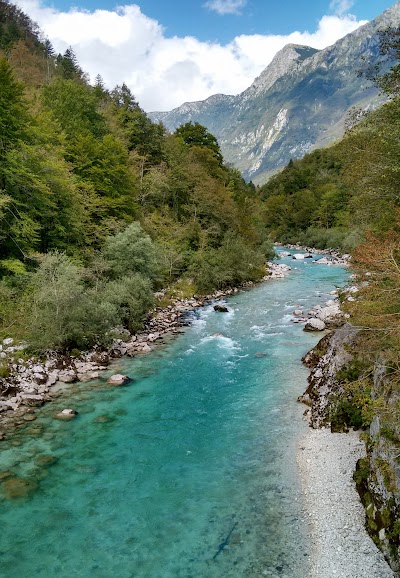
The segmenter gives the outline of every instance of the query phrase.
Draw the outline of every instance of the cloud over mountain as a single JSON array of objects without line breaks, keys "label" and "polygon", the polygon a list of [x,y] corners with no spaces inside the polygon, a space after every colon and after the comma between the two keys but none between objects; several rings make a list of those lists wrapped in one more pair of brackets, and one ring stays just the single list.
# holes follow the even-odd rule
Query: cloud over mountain
[{"label": "cloud over mountain", "polygon": [[77,8],[64,12],[45,6],[38,0],[21,0],[18,4],[44,31],[58,52],[63,52],[71,45],[76,53],[82,68],[94,78],[100,72],[109,88],[125,80],[145,110],[169,110],[186,101],[203,99],[212,94],[221,92],[236,94],[248,87],[254,79],[269,63],[278,50],[288,43],[304,44],[317,48],[324,48],[362,24],[349,14],[324,16],[319,22],[315,31],[295,31],[287,35],[241,35],[224,45],[217,42],[204,42],[190,36],[182,37],[168,37],[162,25],[142,12],[139,6],[133,4],[120,7],[114,10],[96,10],[92,12]]}]

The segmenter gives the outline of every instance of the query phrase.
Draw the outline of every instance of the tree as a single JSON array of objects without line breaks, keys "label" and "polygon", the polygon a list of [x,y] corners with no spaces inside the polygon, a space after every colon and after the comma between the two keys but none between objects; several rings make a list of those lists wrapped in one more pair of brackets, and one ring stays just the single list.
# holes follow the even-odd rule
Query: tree
[{"label": "tree", "polygon": [[392,97],[400,94],[400,27],[396,28],[390,27],[385,30],[379,32],[379,50],[381,58],[375,66],[367,68],[365,71],[360,71],[360,75],[364,75],[370,80],[387,95]]},{"label": "tree", "polygon": [[69,47],[62,56],[60,53],[57,57],[57,64],[63,78],[66,79],[83,79],[84,74],[78,63],[77,58],[72,48],[73,47]]},{"label": "tree", "polygon": [[197,146],[209,148],[213,152],[213,156],[217,159],[218,163],[222,166],[223,159],[219,145],[216,137],[209,132],[204,126],[197,122],[193,123],[191,121],[184,124],[177,128],[174,134],[182,138],[185,143],[190,146]]},{"label": "tree", "polygon": [[112,277],[116,278],[135,273],[139,273],[150,280],[155,281],[159,274],[159,267],[157,257],[156,248],[148,235],[143,230],[138,222],[134,222],[123,231],[112,237],[108,237],[103,248],[102,253],[109,265]]},{"label": "tree", "polygon": [[[4,156],[8,150],[17,144],[19,140],[26,136],[26,130],[29,119],[25,102],[23,96],[23,85],[16,81],[12,70],[9,64],[4,58],[0,58],[0,161],[0,172],[1,170],[1,165],[4,160]],[[0,173],[0,188],[2,188],[1,171]]]}]

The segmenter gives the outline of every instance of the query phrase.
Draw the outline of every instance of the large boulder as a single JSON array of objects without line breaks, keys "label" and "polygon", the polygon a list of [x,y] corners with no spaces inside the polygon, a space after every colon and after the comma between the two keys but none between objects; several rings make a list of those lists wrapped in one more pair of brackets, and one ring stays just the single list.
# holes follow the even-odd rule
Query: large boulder
[{"label": "large boulder", "polygon": [[218,303],[214,305],[214,310],[217,312],[229,312],[229,311],[228,307],[222,304]]},{"label": "large boulder", "polygon": [[321,320],[316,318],[310,318],[305,325],[304,330],[305,331],[311,331],[309,332],[318,331],[323,331],[327,328],[326,327],[325,323]]},{"label": "large boulder", "polygon": [[56,414],[55,417],[58,419],[68,421],[73,419],[77,416],[78,412],[75,410],[71,409],[67,408],[69,409],[64,409]]},{"label": "large boulder", "polygon": [[121,386],[126,384],[130,382],[130,378],[128,376],[120,374],[113,374],[107,381],[109,384],[117,386]]}]

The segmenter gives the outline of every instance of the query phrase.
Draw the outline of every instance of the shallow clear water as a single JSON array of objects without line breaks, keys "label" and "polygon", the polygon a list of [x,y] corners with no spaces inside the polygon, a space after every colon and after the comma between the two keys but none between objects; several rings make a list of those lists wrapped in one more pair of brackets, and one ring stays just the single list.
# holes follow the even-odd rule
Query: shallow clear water
[{"label": "shallow clear water", "polygon": [[[301,418],[303,409],[295,400],[305,389],[307,372],[300,362],[302,356],[320,337],[302,332],[303,326],[291,323],[291,312],[300,305],[303,309],[329,298],[325,293],[344,283],[347,274],[343,268],[295,262],[296,268],[285,279],[270,281],[228,300],[229,314],[217,313],[209,306],[192,313],[193,322],[186,332],[152,354],[140,358],[119,360],[112,370],[126,372],[135,380],[129,387],[113,388],[102,382],[72,387],[70,397],[47,406],[38,413],[39,417],[15,438],[14,447],[1,446],[0,470],[38,481],[39,488],[27,498],[8,500],[0,493],[0,576],[10,578],[44,577],[121,578],[192,578],[281,576],[303,578],[308,574],[307,526],[302,514],[295,459],[296,438],[306,427]],[[52,417],[57,409],[73,407],[79,411],[78,419],[61,423]],[[39,463],[41,455],[57,456],[58,462],[45,466]]]}]

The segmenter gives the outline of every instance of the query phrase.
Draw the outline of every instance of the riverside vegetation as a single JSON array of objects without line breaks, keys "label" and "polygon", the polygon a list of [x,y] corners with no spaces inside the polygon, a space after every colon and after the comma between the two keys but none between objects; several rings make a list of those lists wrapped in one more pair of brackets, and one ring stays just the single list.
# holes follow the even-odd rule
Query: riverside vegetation
[{"label": "riverside vegetation", "polygon": [[[116,336],[115,328],[139,329],[154,301],[154,291],[168,285],[163,301],[174,295],[187,296],[263,277],[265,260],[272,253],[269,239],[351,251],[360,289],[356,295],[344,298],[344,307],[359,330],[348,350],[352,360],[335,375],[336,388],[331,398],[326,423],[334,423],[334,428],[363,427],[368,444],[368,456],[359,466],[355,477],[367,509],[369,530],[399,573],[400,537],[400,332],[400,217],[399,208],[400,114],[399,64],[389,70],[385,59],[400,60],[400,31],[390,30],[380,38],[384,73],[367,73],[388,97],[388,102],[369,115],[354,110],[344,139],[330,148],[313,152],[293,162],[259,189],[244,181],[238,171],[224,164],[216,139],[201,125],[189,123],[168,135],[162,125],[151,122],[125,84],[108,91],[99,76],[92,87],[70,48],[58,57],[31,20],[13,5],[0,0],[0,135],[0,334],[27,340],[31,349],[39,353],[49,349],[69,351],[107,343]],[[1,377],[7,379],[7,365],[0,366]],[[320,345],[319,356],[326,354],[326,344]]]},{"label": "riverside vegetation", "polygon": [[57,56],[48,41],[43,41],[35,24],[14,5],[0,1],[0,222],[0,334],[26,340],[33,351],[84,349],[96,343],[103,345],[115,337],[115,326],[137,331],[154,302],[153,291],[167,285],[172,286],[171,292],[182,296],[261,278],[265,271],[263,265],[271,252],[262,217],[262,204],[255,187],[245,182],[237,171],[224,165],[217,140],[200,125],[187,124],[172,135],[166,133],[162,125],[151,122],[125,84],[106,91],[100,76],[92,87],[71,50]]}]

